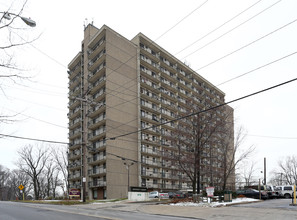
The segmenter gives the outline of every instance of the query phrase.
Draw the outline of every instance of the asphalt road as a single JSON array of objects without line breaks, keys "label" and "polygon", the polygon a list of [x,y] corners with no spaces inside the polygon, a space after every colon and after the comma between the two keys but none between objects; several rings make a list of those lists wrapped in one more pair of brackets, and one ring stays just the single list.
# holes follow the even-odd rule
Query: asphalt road
[{"label": "asphalt road", "polygon": [[214,220],[218,219],[239,220],[247,219],[252,220],[258,219],[265,220],[297,220],[297,206],[290,206],[291,200],[287,199],[275,199],[254,203],[235,205],[224,207],[210,208],[212,207],[203,207],[185,206],[185,207],[154,203],[135,203],[127,201],[123,201],[114,203],[104,203],[86,204],[69,206],[65,206],[45,204],[40,204],[8,202],[0,202],[0,220],[46,220],[50,219],[59,220],[75,220],[79,219],[90,220],[98,220],[105,219],[112,220],[150,220],[154,219],[169,220],[176,220],[189,219],[204,220],[209,219]]},{"label": "asphalt road", "polygon": [[[75,206],[65,206],[42,204],[33,204],[11,202],[5,202],[1,201],[0,204],[0,220],[54,220],[76,220],[80,219],[89,220],[107,220],[150,220],[154,219],[167,220],[180,220],[184,217],[179,217],[164,215],[158,215],[147,213],[139,212],[134,208],[131,209],[132,204],[120,205],[110,205],[106,207],[97,207],[85,205]],[[198,218],[185,218],[188,219],[200,219]],[[126,211],[124,210],[131,208]]]},{"label": "asphalt road", "polygon": [[267,200],[263,202],[257,203],[242,204],[238,205],[233,205],[236,207],[249,207],[253,208],[270,209],[280,209],[285,210],[283,209],[292,210],[296,210],[297,212],[297,206],[291,206],[290,204],[292,203],[292,199],[270,199],[272,200]]},{"label": "asphalt road", "polygon": [[[56,211],[52,209],[48,209],[44,207],[28,205],[23,203],[4,202],[0,202],[0,220],[54,220],[77,220],[82,219],[82,215],[78,215],[70,212]],[[89,216],[83,216],[83,220],[92,220],[105,219],[103,218],[93,217]]]}]

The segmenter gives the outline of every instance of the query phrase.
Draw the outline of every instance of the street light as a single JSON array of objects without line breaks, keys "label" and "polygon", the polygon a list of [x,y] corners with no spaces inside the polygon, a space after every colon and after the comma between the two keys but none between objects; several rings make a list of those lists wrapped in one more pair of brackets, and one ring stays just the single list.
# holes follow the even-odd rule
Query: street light
[{"label": "street light", "polygon": [[4,14],[3,15],[0,21],[4,18],[4,19],[9,20],[11,20],[11,15],[17,17],[21,18],[25,24],[26,23],[28,26],[32,27],[35,27],[36,26],[36,22],[30,18],[28,18],[21,16],[17,14],[6,12],[0,12],[0,13]]},{"label": "street light", "polygon": [[[128,194],[130,185],[129,180],[129,173],[130,165],[131,167],[134,163],[135,162],[127,163],[129,162],[124,162],[124,165],[126,165],[126,169],[128,170],[128,187],[127,196]],[[125,160],[123,157],[122,160]]]}]

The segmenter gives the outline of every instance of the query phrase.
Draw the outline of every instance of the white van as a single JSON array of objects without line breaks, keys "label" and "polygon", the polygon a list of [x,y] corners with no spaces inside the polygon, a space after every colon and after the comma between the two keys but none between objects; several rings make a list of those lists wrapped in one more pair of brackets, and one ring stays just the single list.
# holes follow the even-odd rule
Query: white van
[{"label": "white van", "polygon": [[294,186],[290,185],[288,186],[277,186],[276,185],[275,190],[278,191],[280,197],[290,198],[294,196],[293,193],[294,195]]}]

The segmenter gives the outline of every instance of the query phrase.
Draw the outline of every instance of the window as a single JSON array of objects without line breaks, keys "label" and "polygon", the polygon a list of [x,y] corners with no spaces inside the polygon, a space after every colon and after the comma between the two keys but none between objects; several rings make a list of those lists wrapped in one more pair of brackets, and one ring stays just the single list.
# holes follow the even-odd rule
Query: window
[{"label": "window", "polygon": [[146,127],[145,122],[141,122],[141,128],[145,128]]},{"label": "window", "polygon": [[142,183],[141,184],[143,187],[146,186],[146,179],[142,178],[142,182],[141,180]]},{"label": "window", "polygon": [[95,190],[93,190],[93,199],[97,199],[98,198],[98,194],[97,189]]},{"label": "window", "polygon": [[153,184],[158,184],[158,180],[157,179],[153,179]]},{"label": "window", "polygon": [[291,186],[286,186],[285,185],[284,190],[293,190]]},{"label": "window", "polygon": [[144,117],[145,117],[145,111],[141,110],[141,116]]}]

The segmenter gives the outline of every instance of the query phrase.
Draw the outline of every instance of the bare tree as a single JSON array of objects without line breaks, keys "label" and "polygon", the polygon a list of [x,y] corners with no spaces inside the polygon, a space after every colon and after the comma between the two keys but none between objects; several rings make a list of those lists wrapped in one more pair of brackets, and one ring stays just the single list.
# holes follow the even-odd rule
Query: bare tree
[{"label": "bare tree", "polygon": [[[17,21],[22,19],[26,24],[33,27],[35,22],[30,19],[21,16],[27,1],[25,1],[21,7],[17,9],[12,7],[13,5],[10,6],[5,10],[3,6],[1,9],[6,11],[0,11],[0,75],[0,91],[5,94],[5,91],[2,87],[3,82],[11,81],[15,83],[23,80],[27,80],[31,78],[27,73],[27,71],[21,68],[19,64],[16,63],[15,54],[16,56],[15,50],[23,46],[30,44],[38,38],[34,38],[30,40],[25,39],[25,35],[29,32],[25,24],[21,24]],[[10,114],[0,113],[0,123],[6,123],[15,122],[17,114]],[[19,11],[16,14],[15,11]]]},{"label": "bare tree", "polygon": [[23,191],[24,195],[25,198],[29,198],[28,197],[32,192],[32,184],[30,180],[30,177],[25,173],[20,171],[20,170],[14,169],[10,174],[10,176],[8,180],[9,190],[9,197],[8,195],[9,200],[13,200],[17,198],[22,199],[23,196],[21,192],[18,187],[21,185],[25,186],[24,187]]},{"label": "bare tree", "polygon": [[[3,12],[0,12],[0,33],[1,37],[0,50],[1,57],[0,62],[0,79],[4,80],[7,79],[14,81],[18,79],[27,79],[28,77],[21,73],[25,71],[19,67],[14,60],[14,49],[31,43],[37,39],[30,40],[24,39],[25,33],[28,33],[28,30],[24,24],[21,24],[17,21],[22,19],[26,24],[30,26],[34,26],[31,19],[26,18],[22,16],[23,10],[26,5],[27,1],[26,0],[19,9],[15,9],[12,5]],[[14,11],[19,11],[15,14]]]},{"label": "bare tree", "polygon": [[249,186],[253,184],[254,184],[255,180],[254,179],[255,167],[255,163],[254,161],[248,162],[250,161],[245,161],[241,163],[242,167],[242,171],[241,175],[244,180],[244,182],[245,186]]},{"label": "bare tree", "polygon": [[[220,165],[219,157],[224,155],[222,150],[218,142],[220,137],[224,134],[225,130],[231,128],[226,126],[228,116],[226,113],[225,108],[212,108],[214,104],[208,98],[203,105],[201,105],[192,99],[187,99],[187,111],[177,116],[183,118],[178,121],[176,127],[172,142],[177,149],[177,151],[175,155],[181,170],[192,181],[193,193],[200,192],[201,186],[212,186],[218,181],[219,173],[222,173],[222,165]],[[184,116],[192,114],[192,117],[184,117]],[[205,111],[206,107],[210,110]],[[234,145],[231,144],[231,150]],[[229,132],[233,133],[233,129]],[[196,114],[195,112],[200,112]]]},{"label": "bare tree", "polygon": [[[222,185],[222,190],[226,190],[227,184],[230,187],[227,188],[234,190],[235,186],[235,182],[230,182],[231,179],[234,180],[236,179],[234,178],[236,170],[240,164],[242,162],[246,161],[251,156],[255,149],[255,147],[251,146],[246,149],[243,149],[243,142],[245,138],[242,126],[238,129],[237,134],[234,139],[233,124],[232,126],[224,130],[225,135],[221,135],[220,142],[220,148],[222,153],[221,162],[223,170],[221,174]],[[254,166],[253,164],[248,174],[249,178],[244,180],[250,180],[254,171]],[[231,125],[227,124],[227,127]]]},{"label": "bare tree", "polygon": [[9,179],[10,174],[9,169],[8,169],[0,164],[0,200],[7,200],[8,198],[9,185],[7,180]]},{"label": "bare tree", "polygon": [[286,182],[287,184],[292,185],[296,183],[297,181],[297,156],[295,155],[291,155],[293,156],[288,156],[283,160],[279,160],[278,165],[278,169],[274,173],[280,177],[281,177],[282,182]]},{"label": "bare tree", "polygon": [[20,171],[25,173],[30,176],[31,180],[33,184],[34,194],[35,199],[38,200],[40,197],[40,184],[42,173],[43,172],[46,165],[49,154],[48,150],[44,147],[40,146],[33,147],[32,145],[28,145],[23,147],[18,151],[18,153],[20,157],[18,162],[17,163],[18,168],[19,167]]},{"label": "bare tree", "polygon": [[68,168],[67,170],[68,162],[67,155],[68,147],[66,146],[60,146],[57,148],[52,148],[52,152],[53,158],[55,162],[58,167],[58,170],[62,175],[63,180],[60,180],[59,183],[56,179],[56,186],[61,185],[62,181],[63,182],[63,186],[66,188],[62,187],[64,194],[65,195],[69,194],[68,189]]}]

